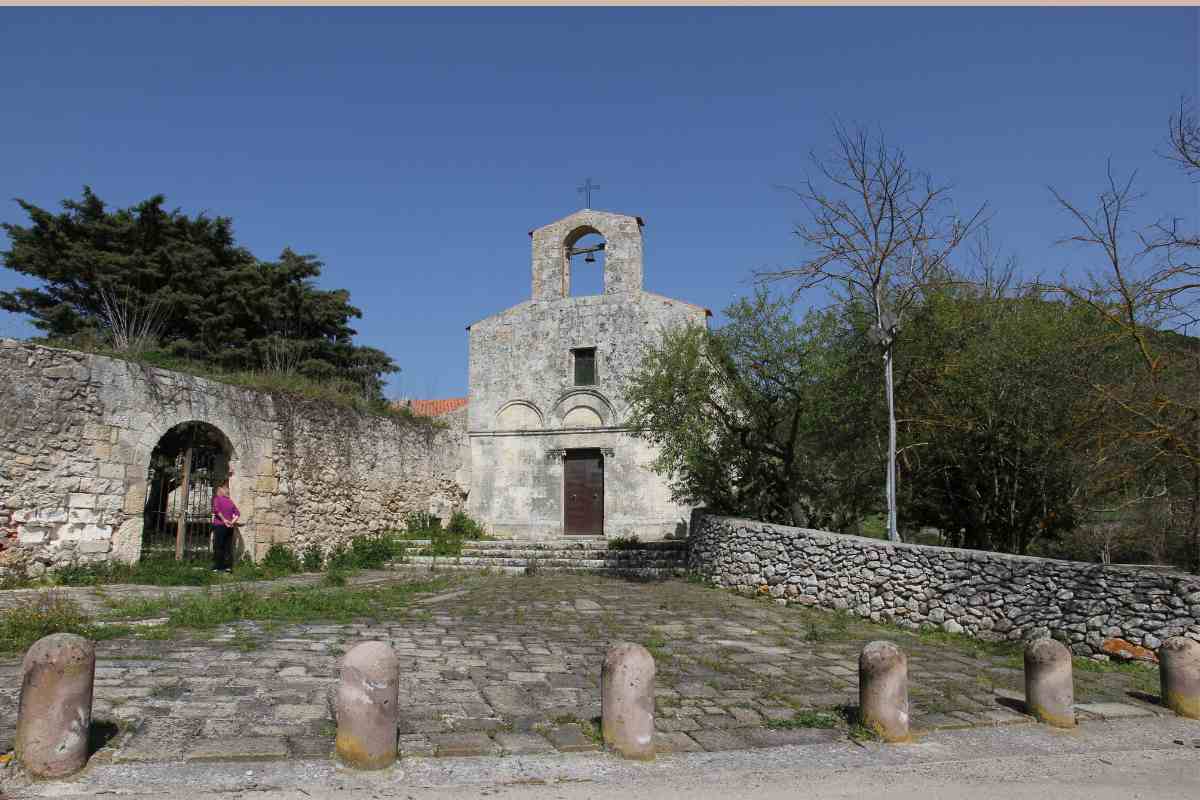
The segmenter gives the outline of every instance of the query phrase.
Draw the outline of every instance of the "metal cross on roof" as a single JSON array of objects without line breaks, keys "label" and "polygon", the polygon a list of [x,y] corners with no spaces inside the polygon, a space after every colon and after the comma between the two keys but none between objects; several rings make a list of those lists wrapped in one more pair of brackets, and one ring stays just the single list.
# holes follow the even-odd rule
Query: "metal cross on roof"
[{"label": "metal cross on roof", "polygon": [[592,183],[590,177],[585,180],[585,184],[577,188],[577,191],[585,195],[585,208],[591,209],[591,195],[592,191],[600,189],[601,187]]}]

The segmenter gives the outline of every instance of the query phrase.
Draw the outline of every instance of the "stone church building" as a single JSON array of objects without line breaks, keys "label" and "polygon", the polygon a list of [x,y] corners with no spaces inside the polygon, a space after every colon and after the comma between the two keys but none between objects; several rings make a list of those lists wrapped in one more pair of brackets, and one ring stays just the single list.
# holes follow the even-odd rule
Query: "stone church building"
[{"label": "stone church building", "polygon": [[[658,343],[664,330],[686,325],[706,325],[709,310],[643,290],[643,220],[633,216],[584,209],[532,232],[532,299],[469,325],[469,394],[467,425],[471,479],[467,507],[494,535],[541,539],[564,536],[632,536],[652,540],[685,533],[689,510],[672,502],[665,481],[647,468],[654,456],[652,447],[632,434],[621,386],[639,364],[645,346]],[[572,269],[586,268],[603,255],[603,293],[595,295],[571,296]],[[598,245],[582,246],[583,238],[604,240]]]}]

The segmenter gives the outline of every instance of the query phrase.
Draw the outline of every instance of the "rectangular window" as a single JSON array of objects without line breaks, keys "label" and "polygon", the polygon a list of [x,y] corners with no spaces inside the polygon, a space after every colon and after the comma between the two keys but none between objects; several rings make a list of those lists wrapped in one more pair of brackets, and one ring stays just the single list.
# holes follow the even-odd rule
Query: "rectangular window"
[{"label": "rectangular window", "polygon": [[592,385],[596,384],[595,348],[582,348],[572,350],[574,358],[574,382],[576,386]]}]

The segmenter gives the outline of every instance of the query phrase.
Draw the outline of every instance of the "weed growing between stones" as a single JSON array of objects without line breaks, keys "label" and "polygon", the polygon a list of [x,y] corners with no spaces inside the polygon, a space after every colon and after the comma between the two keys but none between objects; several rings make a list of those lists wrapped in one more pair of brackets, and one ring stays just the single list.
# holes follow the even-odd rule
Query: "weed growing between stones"
[{"label": "weed growing between stones", "polygon": [[842,716],[835,712],[828,712],[808,710],[800,711],[791,719],[769,720],[765,723],[766,727],[772,729],[806,729],[817,728],[824,729],[841,727],[846,721]]},{"label": "weed growing between stones", "polygon": [[664,650],[667,646],[667,641],[661,637],[655,636],[644,640],[643,645],[655,660],[656,662],[671,658],[672,654]]}]

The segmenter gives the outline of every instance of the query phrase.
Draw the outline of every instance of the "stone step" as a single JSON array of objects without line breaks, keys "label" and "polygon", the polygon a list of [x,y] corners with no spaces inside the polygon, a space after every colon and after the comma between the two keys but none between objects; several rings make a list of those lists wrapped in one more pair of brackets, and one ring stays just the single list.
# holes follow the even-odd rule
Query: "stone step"
[{"label": "stone step", "polygon": [[[445,571],[478,572],[487,572],[495,574],[522,575],[526,574],[528,565],[504,565],[491,562],[480,564],[458,563],[451,559],[439,557],[436,562],[406,563],[393,563],[387,568],[401,572],[424,573]],[[597,568],[574,566],[550,566],[537,562],[534,568],[538,572],[557,573],[587,573],[621,577],[664,578],[686,576],[686,570],[682,568],[642,567],[614,567],[610,566]]]},{"label": "stone step", "polygon": [[640,564],[616,562],[597,558],[592,559],[578,558],[513,558],[495,557],[485,558],[466,555],[462,556],[408,556],[405,561],[412,565],[455,563],[478,568],[493,566],[504,566],[523,567],[535,562],[538,567],[571,567],[581,569],[626,568],[644,566],[648,568],[668,568],[685,566],[680,562]]},{"label": "stone step", "polygon": [[[498,540],[463,541],[464,548],[487,550],[519,549],[526,550],[562,550],[585,551],[626,552],[687,552],[687,542],[676,540],[639,543],[637,546],[620,550],[610,550],[606,539],[598,538],[590,538],[585,540],[561,539],[546,541],[514,540],[515,539]],[[404,543],[414,546],[427,546],[430,540],[411,540]]]},{"label": "stone step", "polygon": [[602,559],[616,561],[658,561],[687,562],[687,552],[653,551],[604,550],[590,551],[554,550],[547,549],[541,550],[527,548],[517,549],[481,549],[464,545],[461,555],[485,558],[519,558],[558,559]]}]

